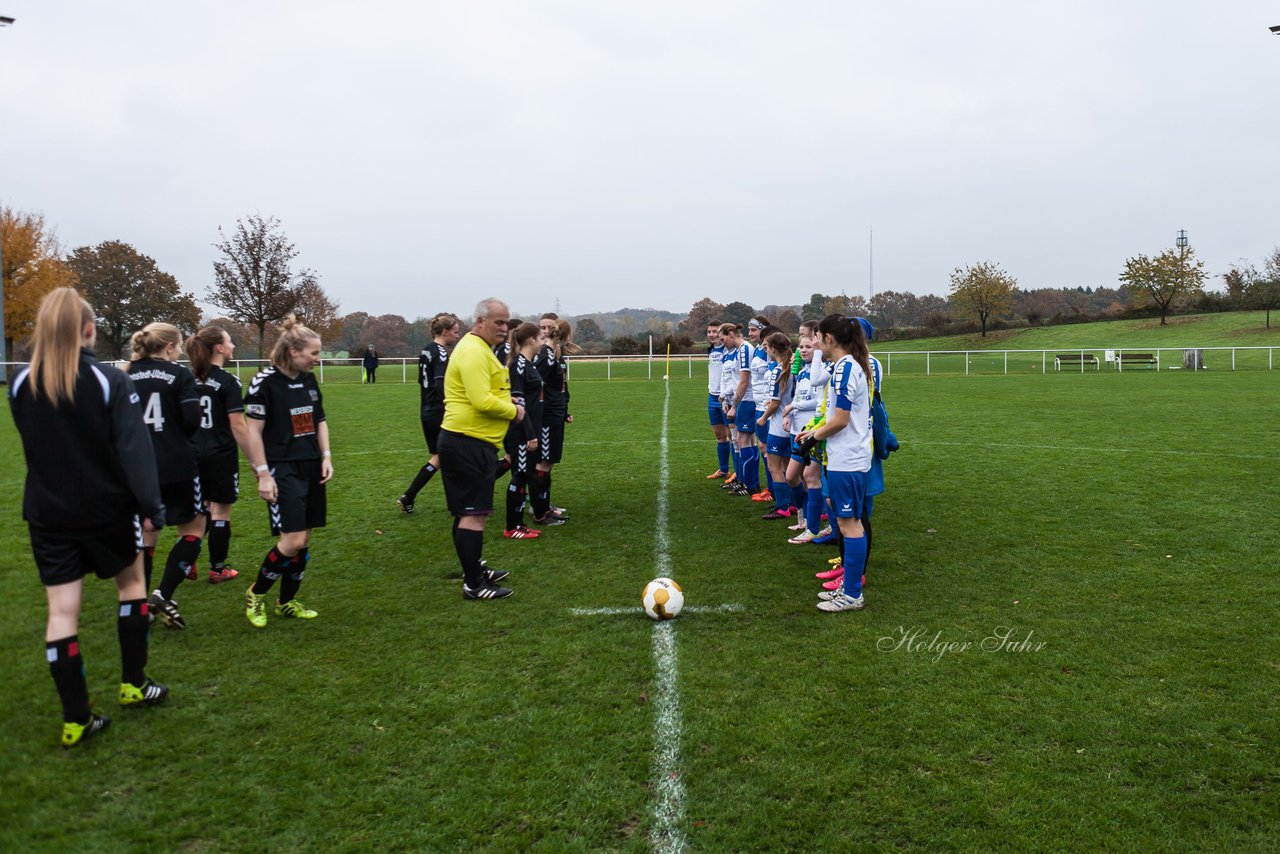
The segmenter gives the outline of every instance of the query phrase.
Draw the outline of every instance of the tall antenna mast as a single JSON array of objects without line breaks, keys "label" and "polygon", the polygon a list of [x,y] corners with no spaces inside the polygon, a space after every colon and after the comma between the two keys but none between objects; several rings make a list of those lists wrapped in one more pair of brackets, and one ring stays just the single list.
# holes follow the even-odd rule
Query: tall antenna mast
[{"label": "tall antenna mast", "polygon": [[869,230],[869,299],[874,297],[874,228],[872,224]]}]

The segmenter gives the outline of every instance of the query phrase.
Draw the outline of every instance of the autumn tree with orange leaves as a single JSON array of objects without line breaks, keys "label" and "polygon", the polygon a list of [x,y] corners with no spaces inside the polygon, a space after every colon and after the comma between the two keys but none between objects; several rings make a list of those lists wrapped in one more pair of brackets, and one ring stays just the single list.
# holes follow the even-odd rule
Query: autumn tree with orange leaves
[{"label": "autumn tree with orange leaves", "polygon": [[28,337],[33,330],[36,313],[44,296],[56,287],[76,286],[79,280],[60,257],[61,251],[54,230],[47,226],[43,214],[36,212],[22,212],[6,206],[0,206],[0,282],[3,288],[4,325],[2,361],[10,361],[13,353],[13,343]]}]

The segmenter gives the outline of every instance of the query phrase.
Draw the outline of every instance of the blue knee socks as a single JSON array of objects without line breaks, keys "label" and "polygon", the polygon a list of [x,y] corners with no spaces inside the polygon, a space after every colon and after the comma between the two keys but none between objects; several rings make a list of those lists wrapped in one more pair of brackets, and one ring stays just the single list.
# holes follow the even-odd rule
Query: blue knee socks
[{"label": "blue knee socks", "polygon": [[853,598],[859,598],[862,593],[862,574],[861,569],[866,563],[866,537],[855,538],[844,536],[843,561],[845,569],[843,585],[844,593]]}]

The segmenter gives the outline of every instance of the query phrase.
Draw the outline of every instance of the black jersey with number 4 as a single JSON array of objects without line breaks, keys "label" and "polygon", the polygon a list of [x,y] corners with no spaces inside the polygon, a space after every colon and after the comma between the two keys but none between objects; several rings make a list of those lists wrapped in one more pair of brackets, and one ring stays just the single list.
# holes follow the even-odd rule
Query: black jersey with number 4
[{"label": "black jersey with number 4", "polygon": [[272,366],[258,373],[250,383],[245,393],[244,408],[246,417],[265,422],[262,435],[266,459],[269,463],[320,459],[322,455],[318,438],[318,427],[325,419],[320,388],[313,373],[303,372],[292,380]]},{"label": "black jersey with number 4", "polygon": [[199,426],[199,397],[192,372],[184,366],[171,361],[143,358],[130,363],[127,371],[141,400],[144,421],[149,429],[155,453],[160,484],[168,484],[192,479],[198,474],[192,438]]},{"label": "black jersey with number 4", "polygon": [[204,381],[197,378],[196,386],[201,408],[201,424],[194,441],[197,460],[207,460],[236,453],[236,442],[230,426],[229,414],[243,412],[242,387],[237,377],[220,366],[212,365]]},{"label": "black jersey with number 4", "polygon": [[433,341],[421,351],[419,359],[419,371],[420,401],[423,416],[442,413],[444,408],[444,378],[450,352],[443,346]]}]

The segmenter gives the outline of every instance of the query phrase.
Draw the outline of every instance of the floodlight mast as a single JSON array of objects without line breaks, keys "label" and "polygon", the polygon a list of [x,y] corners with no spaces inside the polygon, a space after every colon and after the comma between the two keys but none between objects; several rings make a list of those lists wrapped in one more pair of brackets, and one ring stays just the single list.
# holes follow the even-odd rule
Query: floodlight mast
[{"label": "floodlight mast", "polygon": [[[9,355],[5,346],[4,325],[4,307],[3,278],[0,276],[0,386],[8,383],[6,362]],[[12,26],[15,22],[14,17],[0,16],[0,28]],[[0,247],[0,270],[3,270],[2,247]]]}]

